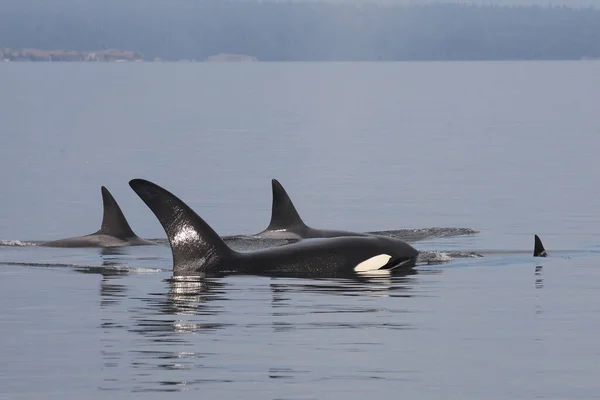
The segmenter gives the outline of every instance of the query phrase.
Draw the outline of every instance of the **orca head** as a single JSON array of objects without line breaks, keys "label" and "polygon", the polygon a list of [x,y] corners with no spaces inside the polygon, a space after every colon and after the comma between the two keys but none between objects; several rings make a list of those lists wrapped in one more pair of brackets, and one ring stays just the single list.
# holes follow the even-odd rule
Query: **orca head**
[{"label": "orca head", "polygon": [[399,239],[386,237],[373,236],[373,240],[376,240],[381,252],[358,263],[354,269],[355,272],[365,273],[379,270],[410,269],[414,267],[419,253],[416,249],[409,244]]}]

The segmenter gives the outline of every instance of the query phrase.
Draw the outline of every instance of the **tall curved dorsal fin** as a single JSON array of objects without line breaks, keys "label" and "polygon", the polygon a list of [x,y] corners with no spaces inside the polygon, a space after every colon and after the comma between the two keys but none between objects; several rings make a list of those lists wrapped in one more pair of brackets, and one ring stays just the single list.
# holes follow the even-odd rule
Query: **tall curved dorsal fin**
[{"label": "tall curved dorsal fin", "polygon": [[217,233],[183,201],[165,189],[151,182],[141,179],[133,179],[128,183],[132,188],[156,216],[165,231],[171,246],[173,258],[173,275],[182,275],[209,270],[231,257],[235,252],[229,248]]},{"label": "tall curved dorsal fin", "polygon": [[535,235],[534,242],[534,251],[533,256],[536,257],[546,257],[547,253],[538,235]]},{"label": "tall curved dorsal fin", "polygon": [[126,238],[136,237],[135,233],[133,232],[119,206],[114,198],[106,187],[102,186],[101,189],[103,201],[103,218],[100,230],[95,233],[98,234],[104,234],[123,239]]},{"label": "tall curved dorsal fin", "polygon": [[306,226],[300,217],[296,209],[287,193],[281,184],[276,179],[272,179],[272,190],[273,196],[271,220],[267,229],[268,230],[273,230],[288,229],[292,227],[297,227],[299,226],[304,227]]}]

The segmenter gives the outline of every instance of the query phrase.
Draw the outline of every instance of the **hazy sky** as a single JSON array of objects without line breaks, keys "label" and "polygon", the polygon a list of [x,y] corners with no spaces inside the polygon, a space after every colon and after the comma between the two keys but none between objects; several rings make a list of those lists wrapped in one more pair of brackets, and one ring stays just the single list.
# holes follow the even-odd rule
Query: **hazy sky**
[{"label": "hazy sky", "polygon": [[[328,0],[332,2],[345,3],[358,3],[403,4],[421,4],[430,2],[457,3],[461,3],[466,4],[470,3],[485,4],[508,5],[566,5],[574,7],[585,6],[599,6],[600,0],[441,0],[443,1],[437,0]],[[297,1],[314,1],[312,0],[294,0]]]},{"label": "hazy sky", "polygon": [[[600,0],[236,0],[239,1],[264,1],[268,2],[273,1],[284,2],[288,1],[292,2],[323,1],[335,3],[350,3],[355,4],[368,3],[391,4],[424,4],[433,2],[440,3],[474,4],[517,5],[539,5],[543,6],[550,5],[565,5],[573,7],[590,6],[600,7]],[[53,4],[70,4],[74,3],[83,4],[96,2],[93,0],[56,0],[52,1],[48,0],[0,0],[0,8],[7,5],[17,5],[21,8],[28,5],[32,7],[37,7],[41,4],[51,8]],[[147,0],[146,3],[150,5],[154,4],[169,5],[170,0]],[[129,0],[102,0],[112,4],[127,4]],[[189,1],[195,0],[184,0],[184,2]]]}]

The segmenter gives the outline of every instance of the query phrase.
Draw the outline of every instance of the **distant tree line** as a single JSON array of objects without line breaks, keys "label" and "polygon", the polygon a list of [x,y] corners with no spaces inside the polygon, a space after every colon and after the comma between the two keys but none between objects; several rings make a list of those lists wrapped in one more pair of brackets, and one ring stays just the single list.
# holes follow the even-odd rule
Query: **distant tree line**
[{"label": "distant tree line", "polygon": [[143,61],[143,56],[140,52],[126,51],[121,51],[112,49],[95,51],[54,50],[26,49],[16,49],[0,48],[0,59],[6,59],[10,61],[77,61],[79,62],[84,61],[89,62],[102,61],[106,62],[111,61]]},{"label": "distant tree line", "polygon": [[523,7],[452,4],[433,4],[417,6],[345,5],[320,2],[201,0],[4,0],[0,17],[0,47],[80,50],[117,48],[142,52],[146,60],[158,57],[168,60],[189,59],[202,60],[219,52],[254,56],[263,61],[289,61],[338,60],[342,61],[393,60],[450,60],[577,59],[585,57],[600,58],[600,10],[593,8],[578,9],[565,7]]}]

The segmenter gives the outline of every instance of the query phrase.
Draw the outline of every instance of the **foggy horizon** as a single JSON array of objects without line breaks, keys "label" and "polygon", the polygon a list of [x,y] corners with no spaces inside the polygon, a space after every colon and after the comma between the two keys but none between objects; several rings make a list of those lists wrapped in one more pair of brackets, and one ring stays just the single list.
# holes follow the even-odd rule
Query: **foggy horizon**
[{"label": "foggy horizon", "polygon": [[[296,2],[317,2],[347,4],[367,4],[372,3],[386,5],[416,5],[441,3],[445,4],[484,5],[513,6],[556,6],[579,7],[593,7],[597,8],[600,5],[598,0],[572,0],[568,1],[564,0],[444,0],[356,0],[292,0]],[[242,1],[251,2],[259,0],[233,0],[236,1]],[[277,0],[261,0],[268,2]]]},{"label": "foggy horizon", "polygon": [[[600,8],[559,7],[563,2],[544,0],[550,7],[531,7],[536,0],[506,1],[454,1],[450,2],[403,0],[360,1],[354,0],[317,1],[313,0],[275,1],[234,0],[224,1],[168,0],[106,0],[100,3],[93,0],[56,0],[50,5],[44,0],[8,0],[0,16],[0,48],[90,51],[106,49],[129,50],[143,54],[144,59],[185,60],[204,60],[213,55],[227,53],[254,57],[260,61],[393,61],[416,60],[544,60],[600,58]],[[387,6],[360,6],[361,3],[386,3]]]}]

